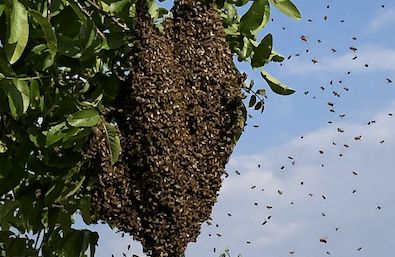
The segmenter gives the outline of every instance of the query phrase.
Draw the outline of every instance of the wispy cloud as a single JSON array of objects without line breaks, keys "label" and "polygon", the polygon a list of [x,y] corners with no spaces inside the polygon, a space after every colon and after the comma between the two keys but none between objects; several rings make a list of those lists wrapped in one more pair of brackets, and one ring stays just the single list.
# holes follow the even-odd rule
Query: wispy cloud
[{"label": "wispy cloud", "polygon": [[[355,53],[351,52],[340,55],[325,56],[321,58],[317,58],[318,62],[317,64],[313,64],[310,59],[302,58],[304,57],[295,58],[286,65],[285,68],[289,72],[293,74],[310,74],[318,72],[346,72],[350,71],[358,73],[359,72],[368,73],[380,71],[388,71],[395,74],[395,48],[387,48],[377,45],[362,45]],[[354,60],[352,59],[356,56],[358,57]],[[364,67],[366,63],[369,67]]]},{"label": "wispy cloud", "polygon": [[388,9],[383,12],[378,13],[371,21],[368,26],[367,29],[368,32],[371,33],[377,32],[385,28],[392,27],[395,25],[395,8],[392,8]]}]

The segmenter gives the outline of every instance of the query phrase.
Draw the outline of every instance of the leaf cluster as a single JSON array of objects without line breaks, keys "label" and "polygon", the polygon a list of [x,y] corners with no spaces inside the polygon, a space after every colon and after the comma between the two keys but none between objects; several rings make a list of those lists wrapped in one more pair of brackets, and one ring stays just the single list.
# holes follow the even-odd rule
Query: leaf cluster
[{"label": "leaf cluster", "polygon": [[[93,257],[99,235],[95,231],[72,229],[73,214],[80,213],[86,224],[91,224],[89,197],[81,194],[82,185],[87,188],[94,183],[82,171],[84,146],[95,127],[105,128],[112,164],[116,162],[121,152],[120,141],[109,111],[118,93],[118,88],[126,81],[130,65],[128,58],[133,52],[136,19],[135,0],[85,0],[2,0],[0,4],[0,256],[20,255],[27,256],[84,256],[88,248]],[[240,62],[250,62],[253,68],[259,70],[271,89],[276,93],[286,95],[294,92],[261,68],[269,62],[280,62],[285,58],[273,50],[272,34],[267,34],[260,42],[257,35],[265,26],[269,20],[271,6],[296,19],[300,19],[300,13],[290,0],[218,0],[217,4],[222,18],[230,49]],[[164,20],[170,15],[168,10],[159,6],[156,0],[147,0],[150,15],[159,29],[163,29]],[[245,92],[252,94],[248,106],[263,110],[265,89],[254,91],[250,83]],[[249,6],[245,15],[239,15],[241,8]]]}]

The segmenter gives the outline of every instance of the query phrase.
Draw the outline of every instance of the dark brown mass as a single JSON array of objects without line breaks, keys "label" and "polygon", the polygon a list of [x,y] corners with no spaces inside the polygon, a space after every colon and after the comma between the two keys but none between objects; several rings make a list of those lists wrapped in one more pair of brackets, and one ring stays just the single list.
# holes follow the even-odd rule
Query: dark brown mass
[{"label": "dark brown mass", "polygon": [[225,174],[224,168],[245,123],[241,90],[244,78],[234,66],[231,53],[228,47],[219,13],[214,5],[190,0],[177,0],[172,10],[173,18],[165,22],[164,32],[160,33],[153,25],[143,1],[137,1],[136,41],[134,55],[130,57],[131,67],[129,82],[121,90],[117,105],[117,122],[122,138],[121,143],[123,151],[120,161],[111,167],[108,151],[102,131],[98,128],[91,141],[91,151],[87,154],[93,158],[89,167],[90,173],[96,174],[97,182],[93,192],[93,203],[96,219],[101,219],[131,235],[142,243],[145,252],[154,257],[178,256],[185,251],[188,242],[195,241],[200,231],[201,224],[209,218],[222,182],[221,176]]}]

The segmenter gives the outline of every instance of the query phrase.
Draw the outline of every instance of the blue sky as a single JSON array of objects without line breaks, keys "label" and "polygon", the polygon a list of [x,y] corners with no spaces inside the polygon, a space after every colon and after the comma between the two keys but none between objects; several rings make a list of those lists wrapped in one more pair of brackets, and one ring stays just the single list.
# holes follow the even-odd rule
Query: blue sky
[{"label": "blue sky", "polygon": [[[285,56],[293,56],[282,65],[272,64],[266,68],[277,78],[298,91],[292,96],[278,96],[269,92],[264,113],[250,111],[251,119],[235,150],[227,167],[230,176],[224,181],[218,201],[213,210],[213,226],[203,225],[198,241],[189,245],[186,257],[218,256],[218,252],[228,247],[233,257],[240,253],[243,257],[320,256],[371,256],[390,257],[395,256],[395,237],[393,233],[395,210],[393,203],[395,192],[393,184],[395,177],[393,150],[395,146],[395,59],[395,2],[388,0],[348,0],[344,1],[316,0],[294,0],[304,17],[298,23],[274,10],[272,14],[273,20],[263,32],[273,34],[275,49]],[[99,231],[101,237],[97,256],[122,256],[122,252],[142,256],[140,245],[133,243],[131,251],[125,251],[132,240],[128,237],[123,238],[103,225],[96,225],[91,228]],[[247,65],[239,65],[240,70],[245,71],[251,79],[255,80],[255,89],[266,86],[258,71],[251,71]],[[328,102],[334,103],[335,112],[330,112]],[[307,44],[300,40],[301,34],[308,37]],[[333,96],[333,91],[339,92],[340,97]],[[348,47],[357,47],[354,54]],[[388,85],[387,78],[392,79],[394,83]],[[317,65],[310,62],[313,58],[317,60]],[[236,175],[235,170],[240,171],[241,175]],[[327,243],[319,242],[325,238]],[[357,60],[351,60],[356,54]]]}]

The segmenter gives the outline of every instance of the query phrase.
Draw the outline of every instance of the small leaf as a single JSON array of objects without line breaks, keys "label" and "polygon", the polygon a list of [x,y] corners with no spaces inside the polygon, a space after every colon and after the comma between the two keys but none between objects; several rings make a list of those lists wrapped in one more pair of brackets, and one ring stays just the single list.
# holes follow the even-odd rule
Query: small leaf
[{"label": "small leaf", "polygon": [[251,107],[255,105],[256,101],[256,96],[255,95],[251,95],[249,103],[249,107]]},{"label": "small leaf", "polygon": [[299,20],[301,19],[301,15],[299,11],[295,5],[289,0],[270,0],[274,5],[274,6],[286,15],[293,18],[297,20]]},{"label": "small leaf", "polygon": [[9,37],[6,46],[6,50],[7,58],[10,64],[14,64],[21,56],[27,44],[29,36],[29,31],[28,14],[26,9],[24,5],[17,0],[13,0],[12,11],[10,17]]},{"label": "small leaf", "polygon": [[270,61],[278,62],[282,62],[285,58],[280,54],[273,50],[272,51],[272,52],[269,58]]},{"label": "small leaf", "polygon": [[67,118],[67,121],[71,126],[76,127],[92,127],[97,125],[101,118],[99,113],[96,110],[92,109],[85,109],[87,110],[82,110],[75,113],[71,114],[71,116]]},{"label": "small leaf", "polygon": [[259,27],[251,32],[254,34],[255,35],[265,27],[269,20],[270,16],[270,6],[269,1],[266,0],[265,2],[265,6],[263,20]]},{"label": "small leaf", "polygon": [[29,12],[37,23],[40,25],[43,32],[46,40],[47,40],[47,43],[51,57],[54,58],[57,52],[57,40],[56,35],[53,29],[53,27],[50,23],[48,19],[42,16],[38,11],[34,10],[29,10]]},{"label": "small leaf", "polygon": [[50,128],[46,135],[46,145],[47,147],[57,142],[63,138],[66,134],[64,132],[65,129],[67,129],[66,122],[62,122],[62,123],[56,125]]},{"label": "small leaf", "polygon": [[121,148],[120,139],[118,135],[117,134],[116,128],[111,124],[109,123],[105,123],[105,128],[107,143],[110,152],[111,158],[111,162],[112,166],[119,158],[120,153],[121,155]]},{"label": "small leaf", "polygon": [[258,101],[254,108],[256,110],[260,110],[258,109],[262,108],[263,104],[260,100],[259,103]]},{"label": "small leaf", "polygon": [[272,45],[273,41],[272,36],[270,33],[264,37],[259,45],[255,50],[254,54],[251,61],[251,66],[254,67],[262,67],[268,60],[271,54],[272,50]]},{"label": "small leaf", "polygon": [[99,234],[96,232],[91,232],[89,235],[90,254],[90,257],[94,257],[95,255],[96,247],[98,243],[97,243],[99,238]]},{"label": "small leaf", "polygon": [[22,97],[23,105],[23,112],[21,113],[25,113],[27,110],[29,106],[30,100],[30,92],[29,87],[26,81],[18,79],[13,79],[13,82],[15,86],[20,93]]},{"label": "small leaf", "polygon": [[250,31],[253,31],[260,27],[264,19],[265,11],[265,7],[268,0],[255,0],[248,11],[243,15],[240,21],[240,31],[241,33],[246,35],[250,34]]},{"label": "small leaf", "polygon": [[40,93],[39,82],[36,80],[31,80],[30,83],[30,105],[32,109],[33,109],[37,108],[39,103],[40,97],[41,96]]},{"label": "small leaf", "polygon": [[294,93],[295,91],[294,89],[287,87],[289,86],[284,85],[279,81],[273,77],[268,73],[266,71],[262,70],[261,73],[261,75],[266,81],[272,90],[274,92],[281,95],[289,95]]},{"label": "small leaf", "polygon": [[246,37],[243,37],[243,43],[242,41],[243,47],[238,53],[241,60],[246,60],[244,59],[248,58],[252,51],[250,50],[252,49],[250,40]]},{"label": "small leaf", "polygon": [[256,95],[257,94],[261,96],[267,95],[266,94],[266,90],[264,89],[259,89],[256,91]]}]

